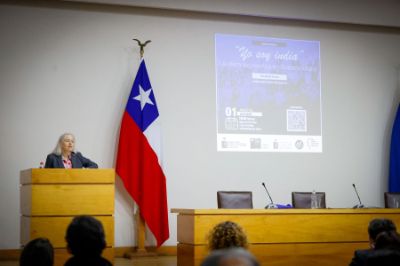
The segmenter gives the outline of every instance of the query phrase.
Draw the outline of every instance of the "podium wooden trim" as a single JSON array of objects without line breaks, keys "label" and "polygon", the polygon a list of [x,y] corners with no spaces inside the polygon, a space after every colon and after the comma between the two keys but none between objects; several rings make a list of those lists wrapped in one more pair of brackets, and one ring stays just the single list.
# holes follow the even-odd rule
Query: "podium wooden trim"
[{"label": "podium wooden trim", "polygon": [[249,250],[257,257],[261,264],[276,266],[287,265],[325,265],[329,266],[348,265],[356,249],[366,249],[369,245],[367,229],[370,220],[377,218],[387,218],[393,220],[400,228],[400,209],[268,209],[241,209],[237,210],[229,209],[172,209],[171,213],[177,213],[177,238],[178,242],[177,251],[178,266],[199,266],[208,253],[207,244],[207,237],[211,229],[218,223],[229,220],[238,223],[244,230],[248,238]]},{"label": "podium wooden trim", "polygon": [[38,237],[44,237],[49,239],[55,249],[55,265],[58,266],[64,265],[65,261],[70,257],[66,249],[65,235],[67,227],[73,218],[78,215],[92,215],[102,223],[105,231],[107,246],[102,255],[112,262],[114,257],[114,216],[115,182],[115,173],[114,169],[27,169],[20,172],[20,194],[21,228],[20,241],[22,246],[31,240]]}]

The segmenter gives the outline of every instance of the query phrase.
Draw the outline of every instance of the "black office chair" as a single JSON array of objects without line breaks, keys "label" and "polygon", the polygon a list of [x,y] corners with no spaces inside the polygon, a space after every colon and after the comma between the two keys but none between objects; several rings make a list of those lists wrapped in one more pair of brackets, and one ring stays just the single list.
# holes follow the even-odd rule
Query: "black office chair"
[{"label": "black office chair", "polygon": [[395,193],[385,192],[384,195],[385,208],[400,208],[400,193]]},{"label": "black office chair", "polygon": [[218,208],[227,209],[252,209],[253,207],[252,196],[252,192],[248,191],[217,191],[217,196]]},{"label": "black office chair", "polygon": [[[311,209],[311,198],[312,192],[292,192],[292,202],[293,208]],[[325,192],[316,192],[317,196],[321,198],[320,208],[326,208],[326,197]]]}]

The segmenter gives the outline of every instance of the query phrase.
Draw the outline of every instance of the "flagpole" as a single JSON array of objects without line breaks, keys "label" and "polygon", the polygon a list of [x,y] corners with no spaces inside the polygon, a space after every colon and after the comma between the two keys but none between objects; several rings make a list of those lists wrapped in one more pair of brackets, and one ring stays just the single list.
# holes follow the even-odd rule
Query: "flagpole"
[{"label": "flagpole", "polygon": [[[136,236],[137,246],[134,253],[129,251],[124,254],[125,258],[129,258],[141,256],[154,256],[158,255],[154,252],[150,252],[146,250],[145,245],[145,222],[141,214],[140,215],[140,210],[138,206],[137,205],[138,208],[135,215],[136,227]],[[151,42],[151,40],[148,40],[143,43],[140,40],[136,39],[132,39],[137,42],[139,47],[140,47],[140,58],[142,61],[144,54],[144,48],[147,44]]]}]

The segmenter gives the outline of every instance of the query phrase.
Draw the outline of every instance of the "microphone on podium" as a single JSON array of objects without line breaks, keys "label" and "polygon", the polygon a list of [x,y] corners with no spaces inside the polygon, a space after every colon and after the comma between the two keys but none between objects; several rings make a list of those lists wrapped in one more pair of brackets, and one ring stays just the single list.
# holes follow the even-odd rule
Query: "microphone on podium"
[{"label": "microphone on podium", "polygon": [[364,208],[364,205],[362,203],[357,190],[355,184],[353,183],[352,185],[359,201],[359,204],[356,205],[352,208]]},{"label": "microphone on podium", "polygon": [[270,204],[269,204],[264,208],[267,209],[273,209],[278,208],[277,205],[275,205],[269,192],[268,191],[264,182],[262,182],[262,186],[264,187],[267,194],[269,198],[270,202]]}]

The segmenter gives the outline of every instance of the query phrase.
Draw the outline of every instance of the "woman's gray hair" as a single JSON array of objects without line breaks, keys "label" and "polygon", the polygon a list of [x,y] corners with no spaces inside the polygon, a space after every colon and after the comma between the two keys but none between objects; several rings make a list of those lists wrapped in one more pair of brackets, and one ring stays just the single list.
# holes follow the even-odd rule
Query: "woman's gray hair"
[{"label": "woman's gray hair", "polygon": [[[62,151],[61,148],[61,144],[65,137],[69,135],[72,136],[72,137],[75,143],[75,136],[71,133],[65,133],[63,134],[59,137],[59,138],[56,146],[54,150],[53,149],[53,153],[57,155],[61,155]],[[75,150],[75,145],[74,148]]]}]

